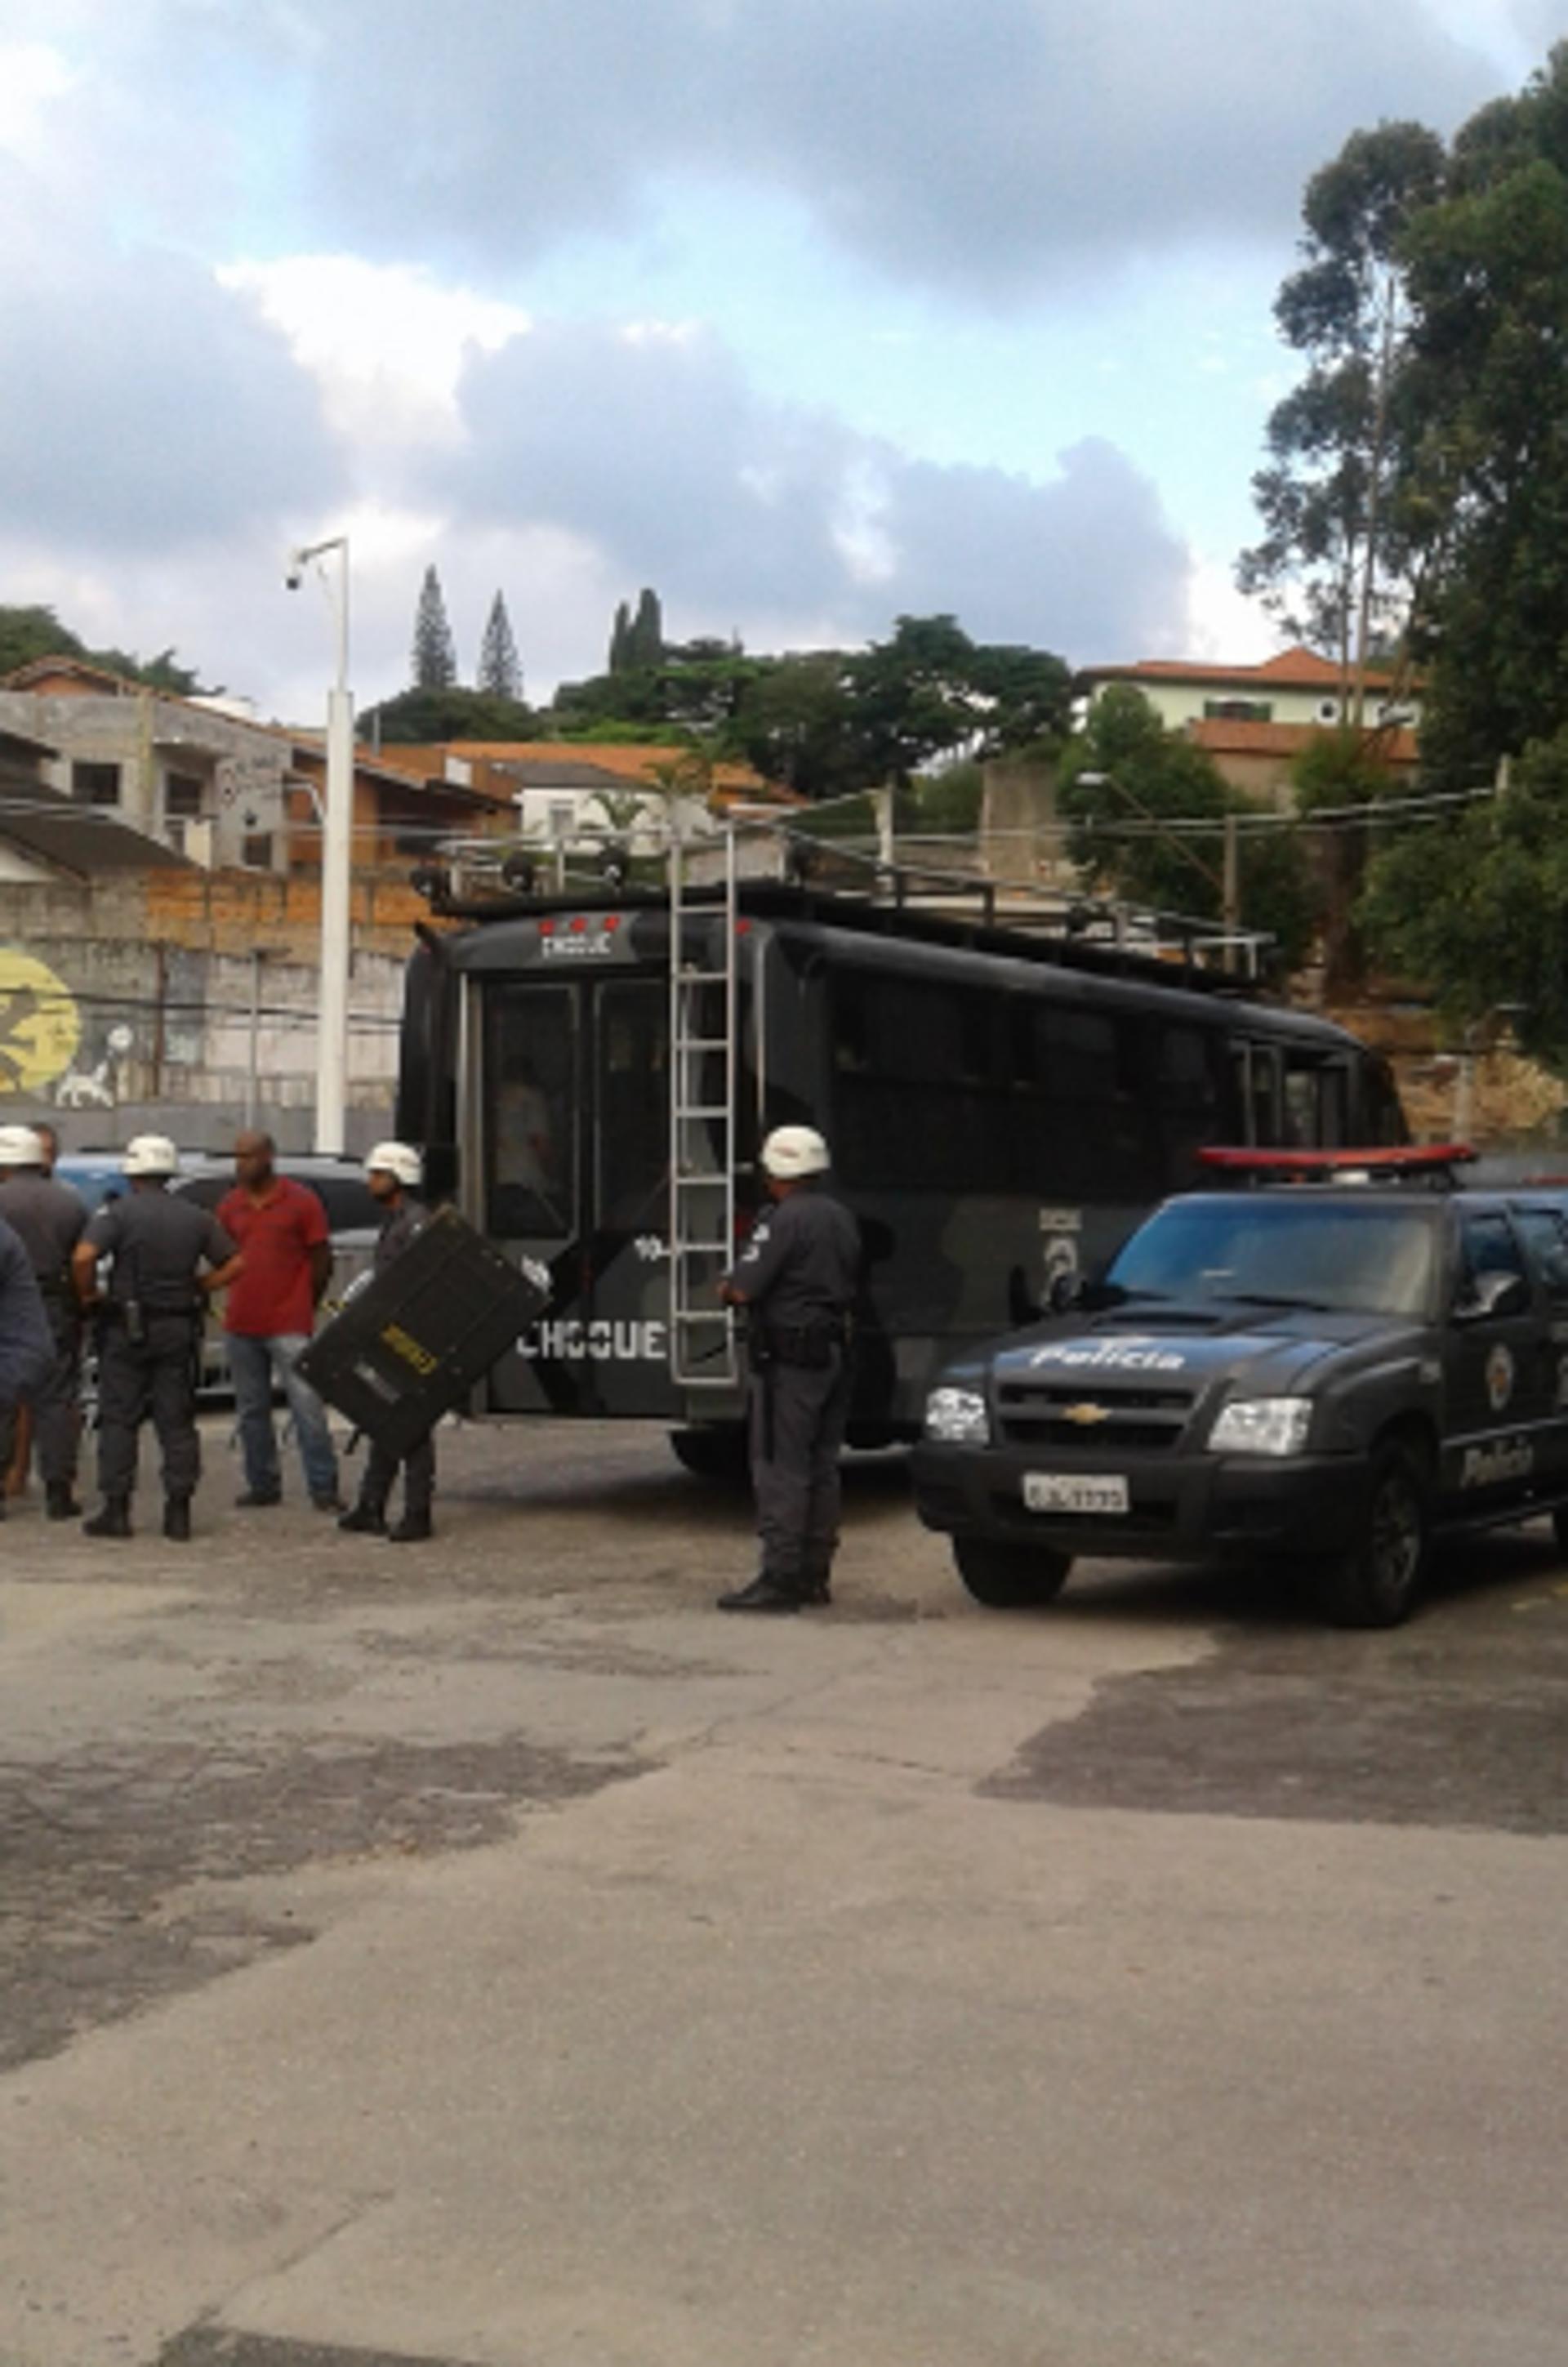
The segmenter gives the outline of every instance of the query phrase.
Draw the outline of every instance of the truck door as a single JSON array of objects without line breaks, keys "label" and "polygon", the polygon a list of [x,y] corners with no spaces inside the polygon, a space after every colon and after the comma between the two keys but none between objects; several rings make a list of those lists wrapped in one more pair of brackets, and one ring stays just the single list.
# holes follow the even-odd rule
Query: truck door
[{"label": "truck door", "polygon": [[517,1355],[505,1360],[492,1377],[490,1400],[497,1410],[660,1415],[677,1410],[668,1374],[668,990],[661,976],[626,975],[486,983],[481,1088],[485,1229],[504,1247],[547,1264],[555,1283],[552,1298]]},{"label": "truck door", "polygon": [[[1553,1410],[1554,1364],[1548,1367],[1546,1327],[1536,1306],[1519,1240],[1504,1209],[1465,1211],[1461,1222],[1456,1283],[1445,1334],[1446,1420],[1441,1478],[1443,1492],[1463,1509],[1482,1512],[1508,1504],[1539,1484],[1547,1441],[1544,1426]],[[1477,1313],[1491,1300],[1495,1311]]]}]

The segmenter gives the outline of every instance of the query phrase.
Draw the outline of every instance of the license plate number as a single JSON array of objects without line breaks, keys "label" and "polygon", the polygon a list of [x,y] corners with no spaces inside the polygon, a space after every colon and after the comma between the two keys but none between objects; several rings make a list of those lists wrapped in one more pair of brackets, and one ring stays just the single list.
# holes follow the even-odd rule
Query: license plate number
[{"label": "license plate number", "polygon": [[1039,1512],[1061,1512],[1089,1514],[1125,1514],[1129,1509],[1128,1480],[1121,1475],[1028,1473],[1023,1476],[1023,1500],[1027,1509]]}]

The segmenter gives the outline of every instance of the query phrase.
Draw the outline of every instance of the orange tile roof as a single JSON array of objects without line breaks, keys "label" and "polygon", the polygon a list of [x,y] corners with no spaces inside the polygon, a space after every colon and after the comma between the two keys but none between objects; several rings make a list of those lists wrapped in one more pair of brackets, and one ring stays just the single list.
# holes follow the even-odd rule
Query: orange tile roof
[{"label": "orange tile roof", "polygon": [[[1322,726],[1211,718],[1190,720],[1183,728],[1190,741],[1215,754],[1294,756],[1319,736],[1328,736]],[[1372,730],[1367,735],[1375,744],[1377,753],[1390,764],[1415,765],[1419,760],[1417,734],[1404,726],[1392,730]]]},{"label": "orange tile roof", "polygon": [[[1337,690],[1343,678],[1340,664],[1298,643],[1259,663],[1232,665],[1156,659],[1081,668],[1079,679],[1085,682],[1144,680],[1246,686],[1264,683],[1282,687]],[[1366,678],[1368,685],[1385,689],[1396,679],[1388,669],[1368,668]]]}]

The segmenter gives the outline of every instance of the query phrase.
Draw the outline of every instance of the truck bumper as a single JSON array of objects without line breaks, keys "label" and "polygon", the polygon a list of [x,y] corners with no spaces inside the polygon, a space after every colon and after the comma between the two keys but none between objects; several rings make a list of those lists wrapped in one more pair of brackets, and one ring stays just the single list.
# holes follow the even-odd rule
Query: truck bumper
[{"label": "truck bumper", "polygon": [[[1312,1557],[1343,1550],[1352,1543],[1362,1507],[1362,1466],[1352,1456],[1252,1457],[1122,1455],[1109,1467],[1105,1461],[1010,1448],[983,1449],[921,1442],[911,1457],[917,1511],[924,1524],[938,1531],[1041,1545],[1075,1557],[1202,1559],[1221,1555],[1270,1552]],[[1022,1485],[1026,1473],[1046,1470],[1102,1476],[1111,1468],[1128,1481],[1129,1511],[1114,1514],[1040,1513],[1026,1507]]]}]

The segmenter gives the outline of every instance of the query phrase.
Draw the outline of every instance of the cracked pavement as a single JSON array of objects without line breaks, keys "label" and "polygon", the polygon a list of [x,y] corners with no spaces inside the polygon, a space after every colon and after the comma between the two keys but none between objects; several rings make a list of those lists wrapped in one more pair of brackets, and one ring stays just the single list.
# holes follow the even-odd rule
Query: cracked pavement
[{"label": "cracked pavement", "polygon": [[1568,1824],[1568,1580],[1545,1530],[1486,1541],[1419,1621],[1393,1637],[1328,1636],[1246,1582],[1101,1567],[1040,1615],[978,1611],[912,1517],[897,1457],[853,1466],[836,1607],[788,1623],[721,1619],[712,1596],[749,1566],[747,1507],[676,1472],[657,1432],[599,1426],[444,1432],[436,1546],[420,1555],[340,1535],[299,1505],[243,1515],[215,1427],[193,1546],[98,1546],[23,1508],[0,1532],[0,2367],[1257,2367],[1558,2364],[1568,2305],[1555,2194],[1567,2026],[1557,1906]]}]

